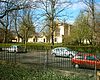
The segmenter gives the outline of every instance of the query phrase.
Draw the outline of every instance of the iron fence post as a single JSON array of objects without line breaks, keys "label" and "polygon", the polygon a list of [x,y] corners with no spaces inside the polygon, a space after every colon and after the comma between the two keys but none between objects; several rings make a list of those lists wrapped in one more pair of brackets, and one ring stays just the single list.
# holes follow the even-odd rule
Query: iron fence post
[{"label": "iron fence post", "polygon": [[16,50],[14,53],[14,62],[16,65]]},{"label": "iron fence post", "polygon": [[46,52],[45,59],[45,63],[44,67],[48,69],[48,49]]}]

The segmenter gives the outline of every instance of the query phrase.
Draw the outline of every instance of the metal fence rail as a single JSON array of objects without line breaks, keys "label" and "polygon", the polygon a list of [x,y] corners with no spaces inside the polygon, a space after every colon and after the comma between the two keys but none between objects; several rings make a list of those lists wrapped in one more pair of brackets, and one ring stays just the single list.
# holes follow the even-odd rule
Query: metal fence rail
[{"label": "metal fence rail", "polygon": [[16,63],[16,62],[20,62],[20,54],[19,54],[15,52],[16,53],[8,53],[7,51],[3,51],[1,52],[0,53],[0,60],[11,62]]},{"label": "metal fence rail", "polygon": [[51,50],[42,51],[40,50],[32,50],[26,53],[15,53],[17,52],[13,53],[9,53],[6,51],[1,51],[0,54],[0,60],[3,60],[15,63],[18,62],[22,63],[23,64],[28,64],[32,65],[36,64],[40,66],[44,66],[44,68],[52,68],[61,70],[66,71],[74,72],[75,74],[75,72],[81,74],[85,74],[90,75],[90,79],[91,77],[94,78],[90,80],[93,80],[95,77],[95,73],[96,73],[95,69],[81,68],[77,69],[73,67],[71,62],[71,58],[61,57],[56,57],[52,55],[51,54]]}]

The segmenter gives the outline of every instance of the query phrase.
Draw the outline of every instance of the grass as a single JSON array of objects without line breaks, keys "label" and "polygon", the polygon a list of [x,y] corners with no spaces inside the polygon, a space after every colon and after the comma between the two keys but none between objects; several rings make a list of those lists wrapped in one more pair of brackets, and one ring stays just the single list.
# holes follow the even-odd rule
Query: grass
[{"label": "grass", "polygon": [[67,76],[55,70],[51,69],[44,69],[36,66],[32,67],[31,67],[24,65],[17,63],[19,64],[9,63],[4,61],[0,61],[0,80],[89,80],[89,77],[87,76],[82,75],[84,76],[80,75],[82,76],[79,75],[67,75]]}]

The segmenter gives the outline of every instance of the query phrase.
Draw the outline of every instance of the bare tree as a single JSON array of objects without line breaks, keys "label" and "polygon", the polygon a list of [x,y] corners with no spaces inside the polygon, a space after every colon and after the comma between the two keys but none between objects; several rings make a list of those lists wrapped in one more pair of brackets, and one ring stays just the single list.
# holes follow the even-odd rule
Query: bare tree
[{"label": "bare tree", "polygon": [[92,28],[93,34],[92,38],[92,42],[95,46],[96,40],[96,18],[95,17],[96,9],[95,5],[96,7],[95,0],[81,0],[87,5],[88,9],[85,11],[87,11],[89,15],[88,16],[88,25]]},{"label": "bare tree", "polygon": [[[4,38],[4,42],[7,42],[7,33],[8,35],[7,31],[8,29],[11,30],[9,29],[11,25],[12,19],[11,17],[14,11],[17,11],[28,8],[30,8],[32,7],[28,4],[31,3],[27,0],[0,0],[0,23],[3,27],[5,31],[4,34],[5,32]],[[16,14],[15,16],[17,16]],[[17,21],[15,18],[16,21],[15,22]],[[17,23],[15,23],[15,24],[16,24]],[[14,24],[13,23],[13,25],[14,25]]]},{"label": "bare tree", "polygon": [[33,37],[34,33],[35,35],[35,28],[32,20],[32,16],[30,12],[30,10],[28,11],[26,11],[22,18],[22,22],[21,20],[19,27],[20,25],[19,30],[19,34],[24,42],[25,44],[28,40],[28,38]]},{"label": "bare tree", "polygon": [[64,0],[65,1],[59,0],[38,0],[36,4],[36,7],[41,10],[41,13],[38,15],[42,15],[39,17],[45,17],[43,19],[47,21],[47,24],[43,27],[47,27],[48,26],[50,30],[50,33],[48,34],[51,34],[51,38],[52,46],[54,45],[54,32],[56,28],[55,27],[55,23],[53,22],[55,22],[57,18],[67,16],[66,14],[62,13],[65,9],[68,9],[71,4],[71,2]]},{"label": "bare tree", "polygon": [[[0,0],[0,5],[1,3],[0,8],[0,19],[1,19],[7,15],[7,13],[10,13],[14,11],[15,10],[20,10],[26,8],[30,8],[30,5],[29,5],[27,0]],[[9,6],[6,6],[7,5]],[[5,9],[5,7],[6,7],[6,8]]]}]

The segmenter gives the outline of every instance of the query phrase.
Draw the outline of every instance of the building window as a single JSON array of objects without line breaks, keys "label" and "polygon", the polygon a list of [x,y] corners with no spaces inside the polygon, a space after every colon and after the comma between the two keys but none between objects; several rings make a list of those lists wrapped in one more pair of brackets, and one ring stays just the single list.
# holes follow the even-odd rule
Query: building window
[{"label": "building window", "polygon": [[55,42],[57,42],[57,38],[55,38]]},{"label": "building window", "polygon": [[56,28],[55,35],[56,36],[60,36],[60,28]]},{"label": "building window", "polygon": [[45,43],[45,38],[44,41]]},{"label": "building window", "polygon": [[35,38],[34,37],[33,42],[35,42]]}]

